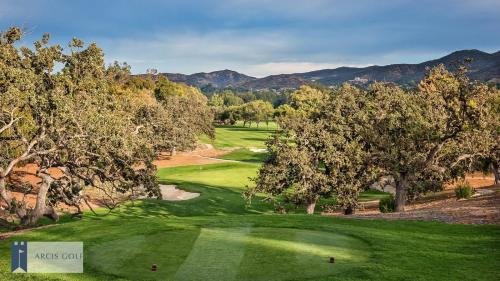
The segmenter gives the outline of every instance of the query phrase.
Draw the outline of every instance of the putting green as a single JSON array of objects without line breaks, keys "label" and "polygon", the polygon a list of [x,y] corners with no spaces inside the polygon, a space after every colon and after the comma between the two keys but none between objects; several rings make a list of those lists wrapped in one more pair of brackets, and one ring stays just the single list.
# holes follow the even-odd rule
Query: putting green
[{"label": "putting green", "polygon": [[[147,279],[166,280],[278,280],[307,279],[340,274],[360,266],[369,259],[369,248],[363,241],[350,236],[328,232],[298,229],[253,227],[246,226],[234,228],[206,228],[169,231],[147,235],[139,235],[92,246],[88,251],[90,266],[98,271],[131,280]],[[157,264],[158,272],[151,272],[151,264]],[[334,256],[336,260],[334,264],[328,262],[330,256]]]}]

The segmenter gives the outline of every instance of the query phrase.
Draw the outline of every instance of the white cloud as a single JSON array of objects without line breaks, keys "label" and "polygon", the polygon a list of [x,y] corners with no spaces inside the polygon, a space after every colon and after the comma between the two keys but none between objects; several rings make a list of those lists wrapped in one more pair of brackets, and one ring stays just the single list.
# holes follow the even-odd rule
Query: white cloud
[{"label": "white cloud", "polygon": [[108,61],[125,61],[136,66],[132,72],[142,72],[149,67],[154,67],[162,71],[170,71],[190,73],[200,71],[215,70],[219,68],[238,68],[244,64],[266,62],[273,58],[278,58],[292,49],[295,45],[294,40],[284,35],[270,32],[248,31],[235,31],[228,30],[206,33],[189,32],[177,33],[166,32],[149,38],[128,38],[112,40],[106,39],[98,39],[97,43],[104,48]]},{"label": "white cloud", "polygon": [[372,55],[358,55],[354,56],[335,52],[334,46],[317,49],[315,53],[303,53],[301,49],[312,41],[307,38],[291,36],[282,33],[242,30],[237,31],[227,30],[215,31],[217,32],[202,33],[190,31],[173,33],[166,32],[145,38],[102,39],[97,42],[105,50],[107,62],[116,60],[129,63],[132,67],[132,73],[144,73],[147,68],[156,68],[161,72],[176,72],[188,74],[199,72],[207,72],[224,69],[231,69],[251,76],[262,77],[269,75],[304,72],[344,66],[361,67],[376,64],[382,65],[393,63],[416,63],[441,56],[447,54],[430,50],[409,50],[403,51],[393,50]]}]

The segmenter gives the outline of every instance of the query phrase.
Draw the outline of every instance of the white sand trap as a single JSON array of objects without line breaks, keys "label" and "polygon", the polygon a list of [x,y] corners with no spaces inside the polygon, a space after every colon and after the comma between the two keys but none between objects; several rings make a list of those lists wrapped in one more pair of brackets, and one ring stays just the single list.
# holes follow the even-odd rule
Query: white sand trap
[{"label": "white sand trap", "polygon": [[176,185],[159,185],[160,191],[161,192],[162,200],[173,201],[179,201],[192,199],[197,197],[200,196],[200,193],[196,193],[184,191],[184,190],[179,189],[178,190]]},{"label": "white sand trap", "polygon": [[265,148],[250,148],[249,150],[253,152],[259,153],[263,153],[267,152],[267,149]]}]

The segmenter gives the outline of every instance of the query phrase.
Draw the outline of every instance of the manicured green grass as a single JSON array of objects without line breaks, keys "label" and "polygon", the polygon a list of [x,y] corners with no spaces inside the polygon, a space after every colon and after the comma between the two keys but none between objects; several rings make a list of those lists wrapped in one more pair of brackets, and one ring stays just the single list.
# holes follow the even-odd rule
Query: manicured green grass
[{"label": "manicured green grass", "polygon": [[215,148],[261,148],[265,148],[265,142],[277,128],[275,122],[270,122],[268,129],[263,122],[258,128],[254,125],[250,128],[241,126],[244,125],[240,122],[233,126],[217,126],[215,130],[216,137],[215,140],[211,140],[204,135],[200,138],[203,143],[208,143],[213,144]]},{"label": "manicured green grass", "polygon": [[254,204],[247,206],[242,194],[246,187],[252,185],[251,178],[256,176],[258,165],[248,163],[222,163],[218,164],[169,168],[159,169],[158,174],[161,182],[171,184],[176,184],[181,188],[189,191],[202,193],[200,196],[191,200],[165,203],[167,209],[172,213],[178,216],[208,215],[229,214],[251,214],[267,212],[271,211],[270,205],[259,200],[254,200]]},{"label": "manicured green grass", "polygon": [[[301,215],[232,215],[179,217],[157,215],[153,216],[136,214],[132,217],[125,213],[128,209],[122,209],[104,218],[88,216],[81,220],[31,232],[0,242],[0,280],[213,280],[496,280],[500,271],[498,267],[500,235],[500,226],[485,226],[451,225],[433,222],[361,220]],[[85,273],[66,275],[18,275],[7,273],[10,261],[9,244],[15,240],[40,241],[85,241]],[[134,208],[144,209],[145,215],[163,211],[165,205],[137,204]],[[150,268],[153,263],[158,264],[158,272],[151,272]],[[336,257],[336,264],[327,263],[330,256]]]},{"label": "manicured green grass", "polygon": [[268,155],[266,152],[254,152],[248,149],[244,148],[240,149],[238,149],[229,153],[225,154],[219,158],[222,158],[220,159],[233,160],[245,162],[252,162],[252,163],[265,161]]},{"label": "manicured green grass", "polygon": [[359,199],[361,201],[366,201],[379,200],[388,197],[390,194],[386,192],[381,191],[372,189],[368,189],[360,194]]},{"label": "manicured green grass", "polygon": [[[497,280],[500,275],[499,259],[500,225],[453,225],[435,222],[370,220],[303,215],[303,209],[298,209],[299,214],[278,215],[272,212],[273,206],[257,197],[249,207],[240,193],[253,182],[248,178],[256,176],[259,163],[224,163],[199,166],[191,166],[159,169],[158,175],[161,182],[178,185],[182,189],[202,193],[193,200],[171,202],[155,200],[140,200],[120,207],[102,218],[88,213],[80,220],[65,217],[63,223],[21,234],[0,242],[0,280],[236,280],[253,281],[316,280],[334,280],[338,281],[371,280]],[[84,274],[10,274],[10,244],[14,241],[84,241]],[[244,132],[227,128],[217,128],[227,140],[218,133],[216,143],[230,147],[246,147],[235,143],[243,143],[249,147],[262,147],[262,136],[271,132],[261,130]],[[250,150],[238,150],[227,156],[236,161],[261,162]],[[381,199],[385,193],[370,191],[361,194],[361,200]],[[259,141],[243,138],[252,134],[259,136]],[[158,272],[151,272],[151,264],[157,264]],[[335,264],[328,263],[329,257],[335,257]]]}]

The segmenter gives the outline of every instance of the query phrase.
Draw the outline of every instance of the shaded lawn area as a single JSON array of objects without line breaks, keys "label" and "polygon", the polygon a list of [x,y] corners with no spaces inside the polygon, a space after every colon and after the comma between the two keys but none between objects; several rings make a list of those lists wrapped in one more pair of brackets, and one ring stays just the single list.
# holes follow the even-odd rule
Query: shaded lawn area
[{"label": "shaded lawn area", "polygon": [[368,189],[360,194],[359,199],[361,201],[367,201],[380,200],[389,196],[391,194],[389,193],[377,190],[372,189]]},{"label": "shaded lawn area", "polygon": [[248,149],[244,148],[240,149],[238,149],[231,152],[223,155],[219,157],[220,159],[231,160],[254,163],[261,163],[265,161],[268,156],[268,152],[254,152]]},{"label": "shaded lawn area", "polygon": [[[104,218],[98,218],[88,215],[82,220],[35,231],[0,242],[0,280],[496,280],[500,271],[498,267],[500,235],[500,227],[493,225],[474,226],[468,225],[451,225],[434,222],[361,220],[301,215],[224,215],[195,217],[121,216],[127,210],[121,209]],[[40,241],[85,241],[85,274],[35,274],[27,275],[6,273],[10,265],[10,243],[15,240]],[[164,209],[165,205],[137,205],[136,208]],[[327,262],[330,256],[336,256],[336,263],[332,265]],[[150,268],[153,263],[158,264],[158,272],[151,272]]]}]

